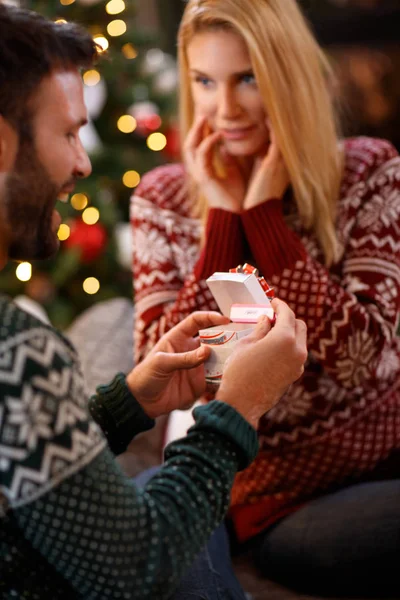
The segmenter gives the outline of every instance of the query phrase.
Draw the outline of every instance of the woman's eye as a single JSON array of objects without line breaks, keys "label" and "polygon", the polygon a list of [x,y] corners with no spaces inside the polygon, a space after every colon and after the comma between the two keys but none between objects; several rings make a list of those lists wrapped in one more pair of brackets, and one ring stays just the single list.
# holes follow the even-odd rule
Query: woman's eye
[{"label": "woman's eye", "polygon": [[241,77],[241,81],[244,83],[250,84],[254,84],[256,80],[254,74],[246,74]]},{"label": "woman's eye", "polygon": [[209,78],[202,76],[197,76],[195,80],[195,81],[199,83],[205,87],[207,87],[209,84],[210,86],[211,81]]}]

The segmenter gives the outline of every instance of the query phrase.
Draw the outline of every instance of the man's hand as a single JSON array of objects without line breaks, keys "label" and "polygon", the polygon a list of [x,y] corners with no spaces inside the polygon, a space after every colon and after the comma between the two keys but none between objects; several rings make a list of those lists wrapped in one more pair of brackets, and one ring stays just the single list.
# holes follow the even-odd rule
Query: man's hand
[{"label": "man's hand", "polygon": [[224,372],[219,390],[216,395],[216,399],[227,403],[234,407],[254,428],[258,427],[259,419],[276,404],[291,383],[302,375],[307,354],[307,329],[304,322],[296,318],[292,310],[282,301],[275,299],[272,304],[276,314],[276,322],[272,330],[268,317],[263,317],[251,335],[247,336],[240,341],[225,366]]},{"label": "man's hand", "polygon": [[206,385],[205,380],[204,363],[210,353],[210,349],[200,345],[198,338],[194,338],[200,329],[227,324],[229,319],[216,312],[195,312],[165,334],[141,363],[135,367],[127,377],[127,384],[131,391],[146,413],[152,418],[168,413],[176,409],[187,409],[204,393]]}]

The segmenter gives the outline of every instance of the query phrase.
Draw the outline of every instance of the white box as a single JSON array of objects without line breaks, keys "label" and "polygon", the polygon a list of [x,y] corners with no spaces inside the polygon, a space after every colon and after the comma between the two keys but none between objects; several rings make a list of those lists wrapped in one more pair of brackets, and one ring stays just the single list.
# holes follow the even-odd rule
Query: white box
[{"label": "white box", "polygon": [[231,306],[234,304],[269,304],[269,301],[255,274],[217,272],[207,279],[207,284],[217,303],[222,314],[230,318]]},{"label": "white box", "polygon": [[215,299],[222,314],[231,318],[234,322],[218,327],[212,327],[199,331],[200,344],[211,346],[211,354],[205,365],[205,374],[207,383],[218,385],[222,377],[224,366],[238,340],[251,333],[260,315],[265,314],[272,320],[274,315],[272,306],[257,278],[254,274],[232,273],[215,272],[207,281],[208,286]]}]

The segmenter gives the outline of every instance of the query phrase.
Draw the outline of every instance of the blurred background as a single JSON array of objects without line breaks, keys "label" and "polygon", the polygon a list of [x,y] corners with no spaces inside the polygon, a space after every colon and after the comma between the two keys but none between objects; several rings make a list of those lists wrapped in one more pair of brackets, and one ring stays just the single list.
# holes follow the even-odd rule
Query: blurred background
[{"label": "blurred background", "polygon": [[[87,27],[108,56],[94,69],[84,73],[85,95],[91,122],[82,130],[82,139],[94,165],[91,178],[81,182],[67,205],[61,207],[63,222],[58,234],[61,241],[59,255],[46,263],[12,263],[0,275],[0,290],[14,297],[22,295],[43,305],[53,324],[65,329],[78,314],[96,302],[119,296],[132,297],[131,262],[131,243],[129,225],[129,197],[145,172],[165,162],[178,161],[180,156],[176,95],[178,84],[176,64],[176,32],[184,4],[183,0],[15,0],[9,3],[22,5],[55,20],[77,21]],[[389,139],[400,151],[400,0],[302,0],[302,4],[319,40],[332,60],[338,75],[338,92],[345,135],[370,135]]]}]

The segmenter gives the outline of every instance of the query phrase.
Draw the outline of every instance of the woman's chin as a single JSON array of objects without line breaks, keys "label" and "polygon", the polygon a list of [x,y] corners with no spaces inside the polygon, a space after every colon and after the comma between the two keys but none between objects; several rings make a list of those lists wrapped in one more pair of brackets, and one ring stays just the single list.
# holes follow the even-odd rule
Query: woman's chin
[{"label": "woman's chin", "polygon": [[269,144],[264,141],[261,143],[257,143],[250,141],[242,141],[224,140],[224,146],[229,154],[232,156],[241,157],[252,157],[260,154],[261,153],[266,153]]}]

